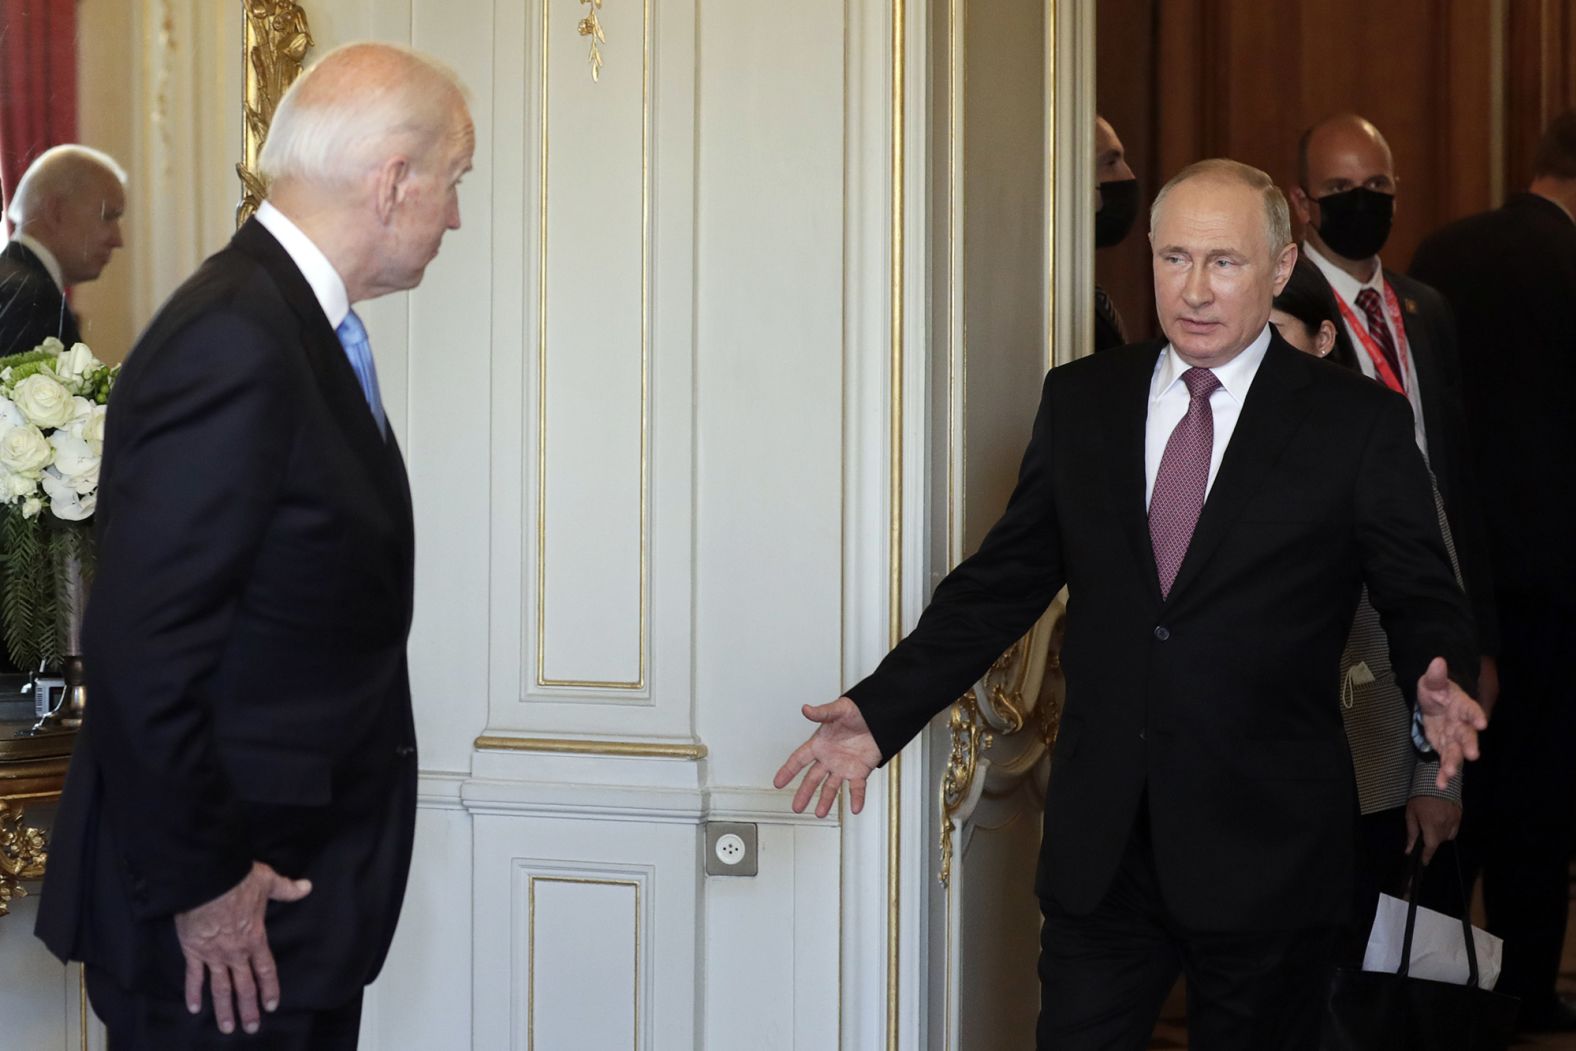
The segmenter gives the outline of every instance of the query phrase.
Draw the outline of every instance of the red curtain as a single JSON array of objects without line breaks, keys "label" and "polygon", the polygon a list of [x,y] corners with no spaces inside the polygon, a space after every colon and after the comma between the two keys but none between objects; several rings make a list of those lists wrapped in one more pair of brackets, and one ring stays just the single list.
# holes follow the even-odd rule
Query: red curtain
[{"label": "red curtain", "polygon": [[49,147],[76,140],[77,88],[76,52],[77,0],[0,0],[0,206],[8,203],[18,181],[32,160]]}]

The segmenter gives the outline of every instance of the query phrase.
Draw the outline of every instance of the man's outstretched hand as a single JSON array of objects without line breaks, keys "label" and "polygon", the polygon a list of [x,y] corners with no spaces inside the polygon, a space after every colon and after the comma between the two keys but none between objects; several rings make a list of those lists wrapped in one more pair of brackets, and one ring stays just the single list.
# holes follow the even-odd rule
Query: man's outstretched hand
[{"label": "man's outstretched hand", "polygon": [[1487,717],[1477,702],[1449,677],[1447,665],[1443,657],[1436,657],[1418,681],[1416,694],[1424,733],[1429,743],[1440,757],[1440,768],[1435,785],[1442,790],[1460,770],[1464,761],[1479,759],[1478,733],[1487,728]]},{"label": "man's outstretched hand", "polygon": [[247,1033],[257,1033],[260,1023],[259,1004],[270,1013],[277,1008],[280,996],[279,978],[264,929],[264,914],[269,900],[297,902],[311,893],[310,881],[286,879],[264,863],[254,861],[247,877],[216,899],[174,917],[176,932],[186,963],[185,996],[187,1009],[194,1015],[200,1012],[206,970],[217,1026],[227,1035],[234,1031],[237,1005],[242,1027]]},{"label": "man's outstretched hand", "polygon": [[825,817],[835,803],[839,788],[846,782],[849,788],[851,810],[857,815],[863,808],[867,777],[881,761],[881,753],[858,708],[850,698],[845,696],[822,706],[803,705],[802,711],[806,718],[819,725],[810,738],[793,752],[774,777],[774,787],[782,789],[804,768],[808,770],[793,800],[794,812],[803,812],[819,786],[820,796],[815,812],[818,817]]}]

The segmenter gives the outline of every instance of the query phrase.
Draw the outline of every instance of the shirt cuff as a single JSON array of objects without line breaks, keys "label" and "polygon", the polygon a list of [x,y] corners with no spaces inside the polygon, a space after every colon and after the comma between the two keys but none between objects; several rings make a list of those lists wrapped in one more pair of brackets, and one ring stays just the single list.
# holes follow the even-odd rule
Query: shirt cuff
[{"label": "shirt cuff", "polygon": [[1431,757],[1435,755],[1434,750],[1429,742],[1423,729],[1421,709],[1414,708],[1411,724],[1411,737],[1414,748],[1421,757]]}]

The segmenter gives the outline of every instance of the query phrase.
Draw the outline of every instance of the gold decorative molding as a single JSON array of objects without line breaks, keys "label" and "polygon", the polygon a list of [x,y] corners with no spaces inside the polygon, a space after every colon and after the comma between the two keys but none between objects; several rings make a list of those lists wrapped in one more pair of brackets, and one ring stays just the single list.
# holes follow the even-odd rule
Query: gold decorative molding
[{"label": "gold decorative molding", "polygon": [[43,878],[47,857],[47,846],[45,834],[42,830],[27,826],[24,821],[24,810],[7,799],[0,799],[0,918],[9,914],[11,900],[28,896],[22,881],[37,880]]},{"label": "gold decorative molding", "polygon": [[256,169],[258,157],[279,101],[301,72],[305,55],[313,44],[304,10],[293,0],[243,0],[245,23],[243,33],[243,159],[235,167],[243,186],[243,196],[237,207],[237,226],[243,224],[261,204],[266,189]]},{"label": "gold decorative molding", "polygon": [[606,37],[598,15],[604,0],[580,0],[580,3],[589,7],[588,14],[578,22],[577,30],[580,36],[590,37],[589,61],[593,81],[598,82],[603,62],[600,45],[606,43]]},{"label": "gold decorative molding", "polygon": [[697,761],[706,757],[709,749],[703,744],[668,744],[652,742],[618,741],[517,737],[498,735],[482,735],[475,740],[474,747],[479,750],[510,751],[544,754],[568,754],[598,757],[625,757],[670,759]]},{"label": "gold decorative molding", "polygon": [[[895,647],[902,639],[903,539],[904,372],[905,364],[904,288],[906,273],[905,240],[906,206],[905,202],[906,60],[907,22],[905,0],[891,0],[890,159],[891,197],[890,246],[890,331],[889,592],[888,597],[889,645]],[[890,758],[887,777],[887,879],[888,883],[885,1042],[887,1051],[900,1051],[901,804],[902,753]]]},{"label": "gold decorative molding", "polygon": [[[536,687],[637,693],[646,689],[649,639],[650,570],[649,559],[650,529],[651,334],[652,244],[652,161],[653,92],[651,78],[653,39],[652,0],[644,0],[642,12],[641,217],[640,395],[638,665],[634,680],[554,677],[547,674],[548,448],[549,371],[548,336],[550,101],[550,67],[553,3],[544,0],[541,6],[540,50],[537,296],[537,430],[535,626],[536,637],[534,679]],[[592,17],[602,2],[597,0],[592,7]]]},{"label": "gold decorative molding", "polygon": [[954,704],[949,717],[950,754],[939,788],[941,809],[939,878],[944,887],[950,885],[957,825],[971,813],[978,796],[974,785],[980,774],[981,753],[1000,743],[1013,745],[998,761],[987,764],[994,781],[1014,787],[1040,764],[1053,747],[1061,715],[1063,697],[1060,654],[1066,607],[1060,598],[1052,604],[1033,628],[993,663],[979,683]]}]

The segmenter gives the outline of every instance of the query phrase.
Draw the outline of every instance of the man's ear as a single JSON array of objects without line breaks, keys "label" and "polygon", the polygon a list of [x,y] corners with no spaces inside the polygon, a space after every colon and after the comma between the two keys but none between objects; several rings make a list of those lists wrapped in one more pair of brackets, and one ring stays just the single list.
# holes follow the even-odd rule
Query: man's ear
[{"label": "man's ear", "polygon": [[390,222],[397,206],[401,203],[410,173],[409,160],[400,154],[389,158],[375,171],[374,201],[379,221],[386,225]]},{"label": "man's ear", "polygon": [[1311,224],[1311,206],[1309,196],[1301,186],[1294,186],[1289,189],[1287,196],[1298,223],[1305,226]]},{"label": "man's ear", "polygon": [[1298,256],[1298,249],[1296,243],[1289,243],[1282,248],[1275,262],[1273,287],[1275,295],[1279,295],[1289,281]]}]

